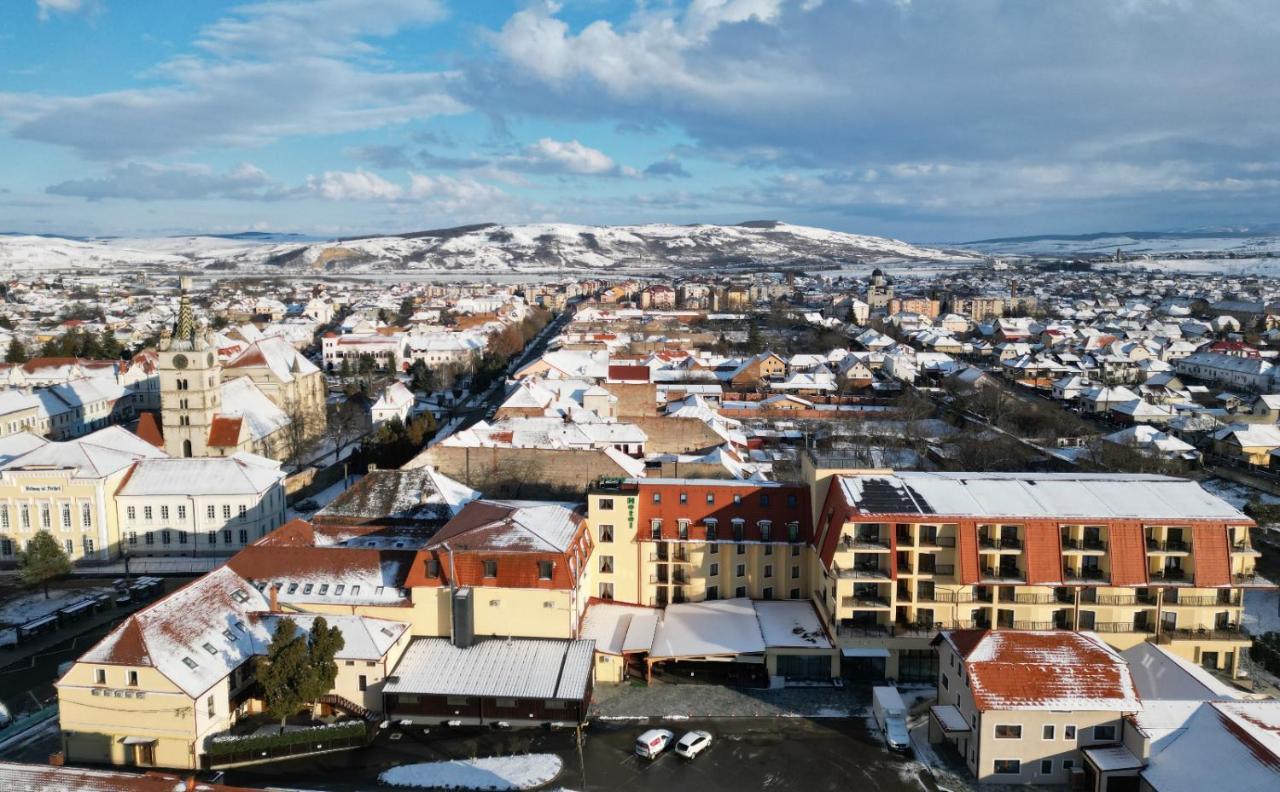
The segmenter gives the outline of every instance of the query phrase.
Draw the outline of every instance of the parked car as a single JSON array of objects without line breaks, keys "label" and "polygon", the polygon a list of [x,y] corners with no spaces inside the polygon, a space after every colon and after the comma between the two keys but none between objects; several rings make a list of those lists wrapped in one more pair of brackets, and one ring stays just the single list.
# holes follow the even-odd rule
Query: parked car
[{"label": "parked car", "polygon": [[705,731],[696,730],[689,732],[682,736],[675,746],[675,752],[679,755],[688,759],[692,759],[711,745],[712,735]]},{"label": "parked car", "polygon": [[635,754],[643,758],[652,760],[657,758],[671,743],[674,737],[671,731],[663,729],[653,729],[645,732],[637,738],[635,745]]},{"label": "parked car", "polygon": [[890,749],[906,753],[910,748],[910,739],[906,723],[906,707],[896,688],[892,686],[878,686],[873,688],[873,712],[877,725]]}]

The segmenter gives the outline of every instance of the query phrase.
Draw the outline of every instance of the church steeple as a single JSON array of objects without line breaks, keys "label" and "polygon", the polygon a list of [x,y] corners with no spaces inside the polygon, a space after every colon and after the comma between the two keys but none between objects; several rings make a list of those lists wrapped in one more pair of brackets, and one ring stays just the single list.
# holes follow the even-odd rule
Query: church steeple
[{"label": "church steeple", "polygon": [[196,326],[189,295],[189,290],[191,283],[190,278],[184,276],[180,280],[180,304],[174,331],[174,338],[194,344],[196,331]]}]

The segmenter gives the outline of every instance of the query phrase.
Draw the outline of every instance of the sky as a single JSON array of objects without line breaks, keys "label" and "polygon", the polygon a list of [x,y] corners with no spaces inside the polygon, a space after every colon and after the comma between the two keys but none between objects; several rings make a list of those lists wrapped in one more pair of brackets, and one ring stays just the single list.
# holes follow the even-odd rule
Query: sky
[{"label": "sky", "polygon": [[542,0],[265,0],[225,3],[208,0],[0,0],[0,231],[96,236],[273,231],[325,236],[411,231],[482,222],[725,223],[769,219],[923,242],[952,242],[1024,234],[1255,226],[1276,221],[1280,200],[1280,3],[1275,0]]}]

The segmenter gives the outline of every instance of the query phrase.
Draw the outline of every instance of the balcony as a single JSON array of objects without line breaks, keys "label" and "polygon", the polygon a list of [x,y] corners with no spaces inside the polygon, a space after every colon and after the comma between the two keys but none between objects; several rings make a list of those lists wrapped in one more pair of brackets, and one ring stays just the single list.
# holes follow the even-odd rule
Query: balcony
[{"label": "balcony", "polygon": [[1096,622],[1091,629],[1095,632],[1104,633],[1127,633],[1132,632],[1153,633],[1153,627],[1146,625],[1140,625],[1130,621],[1128,622]]},{"label": "balcony", "polygon": [[1097,539],[1077,539],[1067,538],[1062,541],[1063,552],[1071,552],[1095,554],[1101,554],[1106,552],[1107,548],[1107,542]]},{"label": "balcony", "polygon": [[1169,585],[1191,585],[1184,570],[1176,568],[1167,568],[1152,572],[1149,576],[1149,580],[1154,583],[1159,583]]},{"label": "balcony", "polygon": [[1159,541],[1149,538],[1146,541],[1148,553],[1157,553],[1185,555],[1190,552],[1190,547],[1185,541],[1179,540]]},{"label": "balcony", "polygon": [[999,626],[1016,630],[1049,630],[1058,629],[1056,625],[1053,621],[1013,620],[1007,624],[1003,623]]},{"label": "balcony", "polygon": [[841,607],[847,609],[886,609],[890,607],[890,602],[886,598],[876,595],[871,595],[867,594],[861,595],[855,594],[855,595],[843,597],[841,601]]},{"label": "balcony", "polygon": [[1226,606],[1238,604],[1230,601],[1223,602],[1217,596],[1177,596],[1168,598],[1163,602],[1166,607],[1178,606],[1185,607],[1205,607]]},{"label": "balcony", "polygon": [[1015,594],[1013,600],[1014,604],[1033,605],[1055,604],[1057,601],[1053,594]]},{"label": "balcony", "polygon": [[955,592],[935,591],[932,597],[932,601],[940,603],[961,604],[974,602],[974,595],[970,592]]},{"label": "balcony", "polygon": [[675,549],[671,554],[670,560],[677,563],[691,563],[691,554],[686,547],[680,546]]},{"label": "balcony", "polygon": [[945,548],[954,548],[956,545],[956,536],[938,536],[936,542],[937,546]]},{"label": "balcony", "polygon": [[886,551],[890,549],[890,544],[887,539],[883,539],[877,534],[859,534],[851,536],[847,535],[843,538],[843,545],[846,550],[857,550]]},{"label": "balcony", "polygon": [[883,569],[876,564],[861,564],[848,568],[837,567],[834,572],[838,578],[860,580],[889,580],[890,576],[887,569]]},{"label": "balcony", "polygon": [[1232,584],[1238,586],[1272,587],[1276,584],[1264,577],[1256,574],[1236,574],[1232,576]]},{"label": "balcony", "polygon": [[1236,625],[1229,625],[1224,627],[1210,628],[1162,628],[1159,635],[1159,643],[1187,640],[1200,641],[1215,640],[1244,642],[1250,642],[1250,637]]},{"label": "balcony", "polygon": [[983,567],[981,573],[981,579],[985,582],[1002,582],[1025,583],[1025,578],[1024,573],[1019,569],[1015,567]]},{"label": "balcony", "polygon": [[947,565],[941,564],[936,564],[932,573],[937,576],[950,577],[954,576],[955,572],[955,568],[954,565],[948,564]]},{"label": "balcony", "polygon": [[[918,538],[918,546],[923,547],[939,547],[943,546],[942,542],[935,532],[926,534],[922,533]],[[953,541],[951,546],[955,545]]]},{"label": "balcony", "polygon": [[979,540],[979,546],[981,550],[987,550],[999,552],[1019,552],[1022,548],[1022,544],[1021,540],[1015,537],[1007,537],[1003,538],[991,537],[981,537]]},{"label": "balcony", "polygon": [[1136,595],[1126,594],[1118,595],[1098,595],[1094,597],[1093,604],[1105,606],[1115,606],[1134,605],[1138,603],[1138,599]]},{"label": "balcony", "polygon": [[690,580],[688,573],[680,569],[678,569],[673,571],[671,578],[673,584],[684,586],[689,584]]},{"label": "balcony", "polygon": [[870,622],[859,622],[851,620],[846,620],[836,625],[835,630],[838,637],[858,638],[863,637],[890,637],[893,633],[893,625]]},{"label": "balcony", "polygon": [[1083,567],[1078,570],[1074,570],[1069,567],[1064,567],[1063,572],[1064,581],[1071,582],[1106,582],[1106,574],[1102,569],[1095,567]]}]

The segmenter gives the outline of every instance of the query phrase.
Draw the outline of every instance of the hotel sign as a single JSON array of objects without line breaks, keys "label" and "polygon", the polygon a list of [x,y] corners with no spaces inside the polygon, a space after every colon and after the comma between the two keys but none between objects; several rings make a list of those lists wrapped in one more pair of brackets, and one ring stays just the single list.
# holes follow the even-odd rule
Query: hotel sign
[{"label": "hotel sign", "polygon": [[41,485],[23,485],[21,490],[25,493],[54,493],[63,491],[62,485],[52,484],[45,484]]}]

